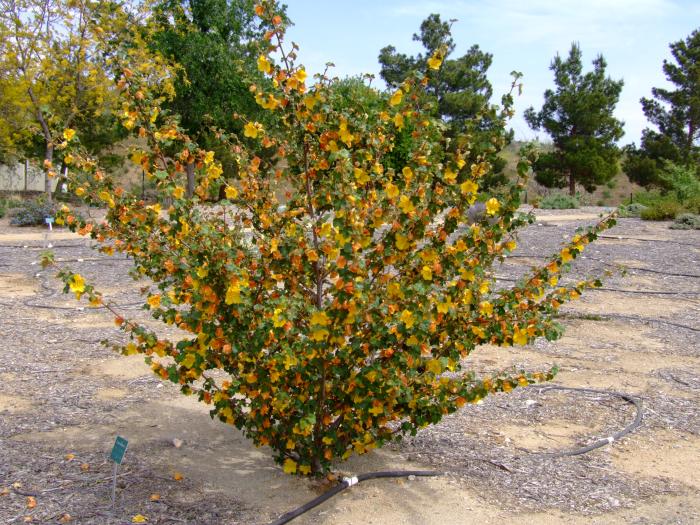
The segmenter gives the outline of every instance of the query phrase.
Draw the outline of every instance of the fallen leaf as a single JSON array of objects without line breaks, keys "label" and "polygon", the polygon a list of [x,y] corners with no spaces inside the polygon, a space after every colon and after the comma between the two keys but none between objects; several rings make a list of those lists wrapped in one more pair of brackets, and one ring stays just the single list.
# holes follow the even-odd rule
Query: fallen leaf
[{"label": "fallen leaf", "polygon": [[177,481],[179,481],[183,479],[185,477],[179,472],[175,472],[173,476],[173,479]]},{"label": "fallen leaf", "polygon": [[72,517],[70,514],[66,513],[59,519],[60,524],[61,523],[68,523],[72,521]]},{"label": "fallen leaf", "polygon": [[152,501],[156,501],[160,500],[161,497],[160,494],[156,493],[152,494],[151,493],[150,500]]},{"label": "fallen leaf", "polygon": [[81,470],[84,472],[88,471],[90,469],[90,465],[88,463],[85,463],[81,464]]},{"label": "fallen leaf", "polygon": [[149,520],[148,519],[147,517],[140,514],[136,514],[138,515],[133,516],[131,521],[133,522],[131,523],[145,523]]},{"label": "fallen leaf", "polygon": [[14,482],[12,486],[13,488],[18,489],[22,487],[22,483],[20,482]]},{"label": "fallen leaf", "polygon": [[173,438],[172,441],[172,445],[176,448],[181,448],[183,444],[183,442],[182,440],[177,438]]},{"label": "fallen leaf", "polygon": [[26,515],[23,520],[25,523],[29,523],[33,521],[33,517],[30,515]]},{"label": "fallen leaf", "polygon": [[35,508],[37,504],[36,498],[33,496],[28,496],[26,500],[26,507],[30,509]]},{"label": "fallen leaf", "polygon": [[75,454],[71,453],[67,454],[64,457],[65,460],[70,461],[74,459],[75,458]]},{"label": "fallen leaf", "polygon": [[4,487],[0,492],[0,496],[5,496],[9,494],[10,493],[10,489],[8,487]]}]

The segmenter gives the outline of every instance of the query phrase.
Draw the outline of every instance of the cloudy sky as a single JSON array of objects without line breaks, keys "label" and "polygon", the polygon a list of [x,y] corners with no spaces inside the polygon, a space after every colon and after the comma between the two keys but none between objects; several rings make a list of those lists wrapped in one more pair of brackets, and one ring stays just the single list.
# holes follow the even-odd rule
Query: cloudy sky
[{"label": "cloudy sky", "polygon": [[615,115],[625,122],[626,134],[621,143],[638,142],[641,130],[647,125],[639,103],[641,97],[650,95],[651,87],[666,85],[661,68],[663,60],[670,58],[669,43],[685,38],[695,29],[700,28],[700,0],[433,0],[288,0],[288,14],[295,25],[288,33],[289,38],[300,45],[300,59],[311,73],[320,72],[328,61],[335,63],[335,74],[341,77],[366,73],[379,74],[378,51],[386,45],[394,45],[400,53],[415,54],[421,46],[412,40],[413,33],[418,32],[421,21],[431,13],[439,13],[444,20],[457,19],[452,31],[457,46],[453,56],[460,56],[474,43],[495,56],[488,75],[494,87],[494,102],[510,87],[510,71],[517,70],[524,74],[524,92],[515,105],[518,115],[512,123],[517,138],[526,140],[538,137],[522,119],[522,112],[529,106],[541,107],[543,90],[554,86],[549,66],[556,52],[566,56],[573,40],[580,43],[587,71],[595,55],[603,54],[608,63],[607,75],[625,82]]}]

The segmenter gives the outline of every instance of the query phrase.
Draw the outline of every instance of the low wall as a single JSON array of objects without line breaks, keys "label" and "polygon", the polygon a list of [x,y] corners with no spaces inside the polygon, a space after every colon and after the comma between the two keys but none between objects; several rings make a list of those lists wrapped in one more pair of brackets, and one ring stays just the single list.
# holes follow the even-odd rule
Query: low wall
[{"label": "low wall", "polygon": [[[43,170],[33,165],[29,164],[25,174],[25,163],[17,163],[13,165],[6,165],[0,164],[0,191],[45,191]],[[52,181],[52,192],[56,188],[57,178]]]}]

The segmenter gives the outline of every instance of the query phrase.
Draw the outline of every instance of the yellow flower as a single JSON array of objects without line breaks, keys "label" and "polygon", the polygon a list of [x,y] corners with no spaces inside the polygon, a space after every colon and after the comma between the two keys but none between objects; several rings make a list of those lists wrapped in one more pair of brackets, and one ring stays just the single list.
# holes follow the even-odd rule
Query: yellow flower
[{"label": "yellow flower", "polygon": [[572,257],[569,249],[567,248],[566,248],[561,251],[561,255],[562,263],[566,263],[574,259]]},{"label": "yellow flower", "polygon": [[452,183],[456,180],[457,175],[458,174],[451,169],[452,168],[447,168],[444,173],[444,177],[447,182],[451,184]]},{"label": "yellow flower", "polygon": [[442,366],[439,360],[437,359],[432,359],[426,363],[426,370],[436,375],[440,374],[442,371]]},{"label": "yellow flower", "polygon": [[402,195],[399,201],[399,206],[403,213],[408,214],[415,210],[415,206],[411,200],[406,195]]},{"label": "yellow flower", "polygon": [[329,334],[328,330],[324,329],[316,329],[312,332],[311,337],[311,339],[318,342],[324,341],[328,338]]},{"label": "yellow flower", "polygon": [[325,312],[321,311],[322,312],[315,312],[312,314],[310,322],[313,325],[327,326],[330,322],[330,320]]},{"label": "yellow flower", "polygon": [[415,320],[414,316],[412,312],[406,309],[402,311],[400,318],[401,322],[403,322],[406,327],[410,329],[414,324]]},{"label": "yellow flower", "polygon": [[479,310],[482,315],[491,316],[493,313],[493,306],[490,302],[486,301],[482,301],[479,306]]},{"label": "yellow flower", "polygon": [[500,202],[495,198],[490,198],[486,203],[486,211],[488,215],[494,215],[499,211],[500,207]]},{"label": "yellow flower", "polygon": [[185,190],[182,186],[176,186],[172,193],[173,197],[177,199],[181,199],[184,196]]},{"label": "yellow flower", "polygon": [[85,188],[81,187],[77,187],[75,191],[76,196],[80,196],[79,197],[84,195],[86,191]]},{"label": "yellow flower", "polygon": [[268,74],[271,72],[272,68],[271,64],[265,55],[260,55],[257,61],[257,64],[258,70],[264,73]]},{"label": "yellow flower", "polygon": [[436,52],[432,57],[427,60],[428,67],[433,70],[438,70],[440,67],[442,63],[443,59],[440,52]]},{"label": "yellow flower", "polygon": [[516,344],[523,346],[527,344],[528,340],[527,336],[527,332],[518,328],[516,328],[513,335],[513,342]]},{"label": "yellow flower", "polygon": [[289,458],[285,459],[285,460],[283,464],[283,471],[288,474],[292,474],[296,473],[297,469],[297,463],[293,460]]},{"label": "yellow flower", "polygon": [[403,95],[403,91],[399,88],[391,97],[389,102],[391,106],[395,106],[401,103]]},{"label": "yellow flower", "polygon": [[407,181],[407,182],[411,180],[413,176],[413,172],[411,168],[407,166],[402,169],[402,173]]},{"label": "yellow flower", "polygon": [[207,174],[209,178],[214,179],[218,178],[223,172],[223,169],[217,164],[211,163],[207,168]]},{"label": "yellow flower", "polygon": [[225,190],[225,194],[227,199],[234,199],[238,196],[238,192],[236,188],[229,186],[227,186]]},{"label": "yellow flower", "polygon": [[274,326],[278,328],[284,326],[286,322],[286,321],[282,316],[281,318],[282,310],[278,308],[274,310],[273,318],[273,322]]},{"label": "yellow flower", "polygon": [[83,278],[80,274],[75,274],[69,283],[69,287],[72,292],[75,293],[77,299],[80,299],[81,294],[85,291],[85,282]]},{"label": "yellow flower", "polygon": [[263,130],[262,125],[256,122],[248,122],[244,128],[244,136],[255,139]]},{"label": "yellow flower", "polygon": [[307,77],[307,73],[306,73],[305,69],[301,68],[295,72],[294,76],[298,82],[303,83],[304,83]]},{"label": "yellow flower", "polygon": [[398,187],[390,182],[386,184],[385,189],[386,194],[390,199],[394,199],[395,198],[399,195],[399,191]]},{"label": "yellow flower", "polygon": [[469,180],[464,182],[460,185],[460,189],[463,194],[472,194],[476,193],[478,189],[478,185],[472,181],[470,180]]},{"label": "yellow flower", "polygon": [[76,132],[75,130],[70,128],[66,128],[63,132],[63,136],[65,140],[70,141],[75,137]]},{"label": "yellow flower", "polygon": [[353,173],[356,180],[359,185],[362,186],[366,184],[370,180],[368,175],[365,170],[364,170],[360,168],[354,168]]},{"label": "yellow flower", "polygon": [[156,308],[160,306],[161,300],[161,296],[157,294],[156,295],[152,295],[148,297],[147,302],[152,308]]},{"label": "yellow flower", "polygon": [[424,280],[431,281],[433,276],[431,268],[427,266],[423,266],[421,271],[421,275]]},{"label": "yellow flower", "polygon": [[395,239],[396,245],[398,249],[404,251],[409,249],[410,245],[407,236],[398,233],[396,234],[395,235]]},{"label": "yellow flower", "polygon": [[394,117],[393,121],[395,126],[398,130],[402,130],[404,126],[404,118],[402,114],[401,113],[397,113]]}]

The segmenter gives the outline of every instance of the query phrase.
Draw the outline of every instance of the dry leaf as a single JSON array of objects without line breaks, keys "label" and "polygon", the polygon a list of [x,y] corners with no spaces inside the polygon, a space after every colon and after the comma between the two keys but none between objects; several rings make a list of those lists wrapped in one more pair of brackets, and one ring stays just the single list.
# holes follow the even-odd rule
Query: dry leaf
[{"label": "dry leaf", "polygon": [[180,448],[182,447],[183,443],[183,441],[182,440],[177,438],[173,438],[171,442],[174,447],[179,449]]},{"label": "dry leaf", "polygon": [[70,461],[74,459],[75,458],[75,454],[71,453],[67,454],[64,457],[65,460]]},{"label": "dry leaf", "polygon": [[25,523],[29,523],[33,521],[33,517],[30,515],[26,515],[23,520]]},{"label": "dry leaf", "polygon": [[183,479],[185,477],[179,472],[175,472],[173,476],[173,479],[177,481],[179,481]]},{"label": "dry leaf", "polygon": [[62,516],[59,520],[60,523],[68,523],[72,521],[72,517],[70,514],[66,513],[62,515]]},{"label": "dry leaf", "polygon": [[10,493],[10,489],[8,487],[4,487],[0,492],[0,496],[5,496],[9,494]]},{"label": "dry leaf", "polygon": [[22,483],[20,482],[14,482],[12,486],[13,488],[18,489],[22,487]]},{"label": "dry leaf", "polygon": [[151,493],[150,500],[152,501],[156,501],[160,500],[161,497],[160,494],[156,493],[152,494]]},{"label": "dry leaf", "polygon": [[133,522],[131,523],[145,523],[149,520],[148,519],[147,517],[140,514],[136,514],[138,515],[133,516],[131,521]]},{"label": "dry leaf", "polygon": [[30,509],[35,508],[37,504],[36,498],[33,496],[28,496],[26,500],[26,507]]},{"label": "dry leaf", "polygon": [[81,470],[84,472],[88,471],[90,469],[90,465],[88,463],[85,463],[81,464]]}]

